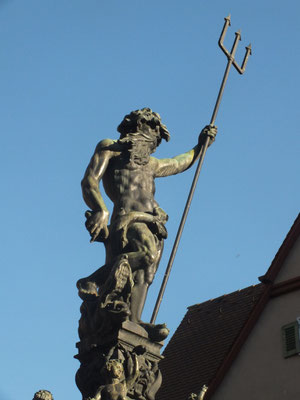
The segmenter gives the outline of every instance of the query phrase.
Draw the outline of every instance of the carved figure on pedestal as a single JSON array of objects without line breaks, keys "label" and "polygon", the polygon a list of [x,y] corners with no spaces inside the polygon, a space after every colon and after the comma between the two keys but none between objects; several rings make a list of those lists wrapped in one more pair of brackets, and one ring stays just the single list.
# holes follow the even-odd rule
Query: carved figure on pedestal
[{"label": "carved figure on pedestal", "polygon": [[134,361],[130,367],[130,371],[125,378],[125,376],[123,363],[120,360],[114,359],[109,360],[106,364],[104,373],[106,377],[106,384],[99,387],[94,397],[88,400],[126,400],[127,393],[133,385],[136,380],[138,376],[139,370],[137,358],[134,353]]},{"label": "carved figure on pedestal", "polygon": [[53,400],[53,396],[52,396],[51,392],[50,392],[46,390],[41,390],[37,392],[36,392],[34,396],[33,400]]}]

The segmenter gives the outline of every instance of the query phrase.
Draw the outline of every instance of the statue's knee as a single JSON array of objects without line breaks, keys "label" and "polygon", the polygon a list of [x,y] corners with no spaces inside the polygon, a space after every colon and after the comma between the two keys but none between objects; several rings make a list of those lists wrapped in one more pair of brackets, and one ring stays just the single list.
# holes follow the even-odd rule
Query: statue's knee
[{"label": "statue's knee", "polygon": [[145,279],[145,283],[148,283],[146,284],[151,285],[154,279],[154,275],[156,274],[152,273],[149,273],[151,274],[147,274]]},{"label": "statue's knee", "polygon": [[157,256],[157,250],[151,247],[145,246],[143,246],[144,257],[145,263],[147,267],[155,263]]},{"label": "statue's knee", "polygon": [[137,270],[134,274],[134,282],[136,285],[143,284],[145,280],[145,275],[144,270]]},{"label": "statue's knee", "polygon": [[149,251],[147,251],[145,257],[146,262],[147,266],[148,266],[152,265],[155,261],[156,259],[156,255],[155,255]]},{"label": "statue's knee", "polygon": [[145,283],[148,283],[146,284],[151,285],[154,279],[155,273],[156,271],[155,264],[152,264],[151,266],[146,269],[145,274]]}]

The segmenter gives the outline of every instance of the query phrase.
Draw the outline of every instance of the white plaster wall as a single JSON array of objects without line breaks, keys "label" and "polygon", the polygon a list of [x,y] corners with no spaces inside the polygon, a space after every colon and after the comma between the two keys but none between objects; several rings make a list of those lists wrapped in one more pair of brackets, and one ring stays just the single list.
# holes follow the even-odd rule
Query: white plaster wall
[{"label": "white plaster wall", "polygon": [[[270,300],[242,348],[239,354],[219,387],[211,399],[216,400],[296,400],[300,399],[300,356],[296,355],[286,359],[283,357],[281,333],[281,327],[286,324],[295,321],[300,314],[300,291],[295,291]],[[290,266],[295,267],[293,256],[290,261]]]}]

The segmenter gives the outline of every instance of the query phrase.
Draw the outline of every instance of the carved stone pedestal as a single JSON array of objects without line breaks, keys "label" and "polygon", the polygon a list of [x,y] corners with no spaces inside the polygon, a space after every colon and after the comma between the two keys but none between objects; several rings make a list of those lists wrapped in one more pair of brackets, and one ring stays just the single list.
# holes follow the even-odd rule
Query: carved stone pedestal
[{"label": "carved stone pedestal", "polygon": [[76,383],[82,394],[83,400],[93,399],[116,400],[114,399],[154,400],[156,394],[161,384],[161,374],[158,368],[158,363],[163,357],[159,354],[163,343],[150,340],[147,331],[141,326],[128,320],[124,320],[119,327],[104,335],[84,338],[77,343],[78,353],[75,357],[79,360],[81,364],[76,376]]}]

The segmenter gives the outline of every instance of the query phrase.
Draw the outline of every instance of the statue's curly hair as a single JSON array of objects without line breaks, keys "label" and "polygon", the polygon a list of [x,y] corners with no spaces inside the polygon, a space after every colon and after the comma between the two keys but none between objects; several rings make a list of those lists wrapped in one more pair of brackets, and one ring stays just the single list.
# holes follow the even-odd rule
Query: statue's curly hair
[{"label": "statue's curly hair", "polygon": [[153,130],[159,125],[159,135],[157,138],[157,145],[160,145],[162,138],[169,142],[170,136],[169,131],[165,125],[161,122],[161,118],[159,114],[153,111],[149,108],[141,108],[143,109],[136,110],[125,116],[123,120],[120,124],[117,129],[120,134],[121,134],[120,139],[124,138],[128,133],[133,133],[137,132],[138,125],[141,123],[145,123],[149,125]]},{"label": "statue's curly hair", "polygon": [[53,396],[52,396],[51,392],[50,392],[46,390],[41,390],[37,392],[36,392],[34,396],[34,399],[32,400],[53,400]]}]

